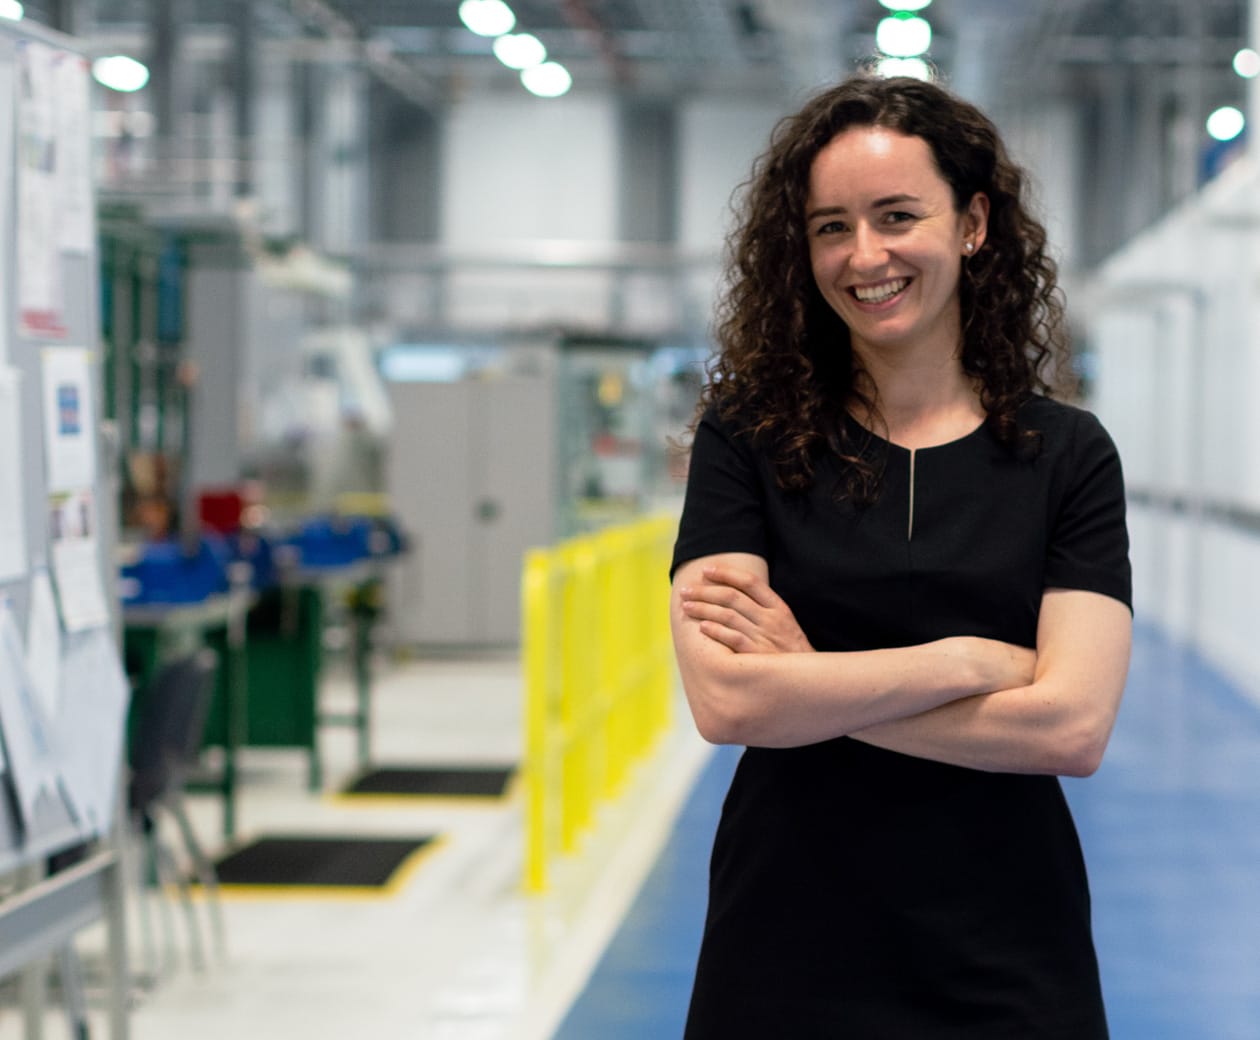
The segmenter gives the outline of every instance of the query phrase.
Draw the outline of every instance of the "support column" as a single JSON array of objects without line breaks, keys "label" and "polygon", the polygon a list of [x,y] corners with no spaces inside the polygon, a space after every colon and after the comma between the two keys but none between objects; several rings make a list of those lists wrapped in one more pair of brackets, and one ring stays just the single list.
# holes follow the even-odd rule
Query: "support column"
[{"label": "support column", "polygon": [[233,118],[237,161],[235,184],[235,193],[238,198],[248,198],[254,194],[254,151],[255,125],[253,115],[255,96],[255,47],[254,0],[236,0],[232,14],[234,69]]},{"label": "support column", "polygon": [[1126,199],[1131,171],[1131,149],[1133,141],[1130,99],[1130,70],[1123,64],[1111,63],[1093,71],[1097,84],[1097,102],[1090,128],[1088,152],[1096,155],[1096,191],[1089,193],[1085,265],[1092,266],[1101,262],[1123,242],[1125,237],[1125,217],[1119,200]]},{"label": "support column", "polygon": [[1133,78],[1133,88],[1136,94],[1131,110],[1130,150],[1124,194],[1116,197],[1125,200],[1124,211],[1123,241],[1130,239],[1167,211],[1164,186],[1167,174],[1163,146],[1163,119],[1164,85],[1169,79],[1164,68],[1156,70],[1144,69]]},{"label": "support column", "polygon": [[147,60],[150,76],[148,87],[154,118],[153,146],[158,168],[170,175],[178,151],[175,145],[177,121],[184,109],[177,79],[183,66],[179,59],[179,27],[181,23],[183,0],[149,0],[149,49]]},{"label": "support column", "polygon": [[51,0],[47,5],[49,23],[51,27],[70,36],[85,37],[89,34],[89,28],[86,7],[83,0]]},{"label": "support column", "polygon": [[625,99],[620,102],[618,112],[618,130],[620,155],[619,214],[619,237],[623,242],[675,243],[678,237],[678,114],[672,101],[649,101]]},{"label": "support column", "polygon": [[308,230],[318,247],[335,254],[351,250],[364,239],[368,225],[367,186],[367,122],[364,114],[366,86],[364,70],[347,56],[347,60],[331,62],[316,69],[309,100],[314,142],[309,215],[312,223]]},{"label": "support column", "polygon": [[298,103],[294,88],[295,73],[298,66],[287,41],[263,44],[257,71],[257,104],[254,109],[256,131],[254,135],[252,180],[259,203],[258,209],[264,229],[270,233],[286,236],[301,232],[301,192],[298,171],[305,161],[298,129]]}]

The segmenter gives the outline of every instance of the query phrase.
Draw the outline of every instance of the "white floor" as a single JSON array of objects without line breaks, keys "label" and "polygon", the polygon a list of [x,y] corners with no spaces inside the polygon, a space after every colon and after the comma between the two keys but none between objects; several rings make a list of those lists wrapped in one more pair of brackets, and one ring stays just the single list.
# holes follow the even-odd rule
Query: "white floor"
[{"label": "white floor", "polygon": [[[129,1022],[132,1040],[344,1040],[349,1037],[377,1040],[546,1040],[563,1016],[647,872],[707,751],[680,709],[679,723],[621,800],[607,808],[581,855],[561,864],[547,897],[526,897],[521,888],[522,813],[519,795],[487,805],[392,800],[360,807],[332,795],[356,770],[353,733],[345,728],[321,734],[327,773],[324,795],[306,792],[305,757],[298,752],[246,750],[238,809],[238,839],[290,833],[361,833],[382,836],[441,835],[440,841],[400,890],[384,898],[224,897],[227,957],[200,973],[190,966],[186,923],[174,907],[170,940],[157,942],[158,954],[177,953],[179,962],[151,987],[137,987]],[[374,693],[373,765],[517,764],[520,756],[521,684],[514,656],[471,660],[425,659],[379,666]],[[105,968],[103,932],[92,930],[77,943],[88,973],[93,1040],[107,1037],[99,978]],[[211,796],[193,796],[194,825],[213,852],[220,837],[219,805]],[[11,981],[0,996],[0,1040],[29,1036]],[[131,961],[138,973],[148,967],[135,898],[129,908]],[[333,671],[326,681],[322,708],[335,710],[350,699],[347,679]],[[43,1035],[67,1036],[65,1016],[50,1008]],[[161,919],[150,896],[151,921]]]}]

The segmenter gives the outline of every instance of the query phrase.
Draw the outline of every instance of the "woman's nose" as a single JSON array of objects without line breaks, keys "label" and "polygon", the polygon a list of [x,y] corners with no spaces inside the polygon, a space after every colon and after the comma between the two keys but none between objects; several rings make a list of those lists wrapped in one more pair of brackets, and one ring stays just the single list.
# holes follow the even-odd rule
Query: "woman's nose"
[{"label": "woman's nose", "polygon": [[859,224],[854,231],[853,242],[853,250],[850,261],[852,266],[861,270],[877,268],[883,265],[887,257],[887,251],[882,238],[876,230],[864,224]]}]

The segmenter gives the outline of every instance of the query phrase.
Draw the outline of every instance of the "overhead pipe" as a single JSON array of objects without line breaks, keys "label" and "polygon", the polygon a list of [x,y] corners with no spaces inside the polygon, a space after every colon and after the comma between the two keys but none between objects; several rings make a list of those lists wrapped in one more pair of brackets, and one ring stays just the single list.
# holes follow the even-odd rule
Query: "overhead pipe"
[{"label": "overhead pipe", "polygon": [[354,22],[347,18],[325,0],[289,0],[289,10],[299,20],[323,33],[326,38],[336,44],[344,44],[363,60],[366,69],[401,95],[422,109],[432,110],[443,101],[443,91],[409,62],[403,60],[380,41],[364,40]]}]

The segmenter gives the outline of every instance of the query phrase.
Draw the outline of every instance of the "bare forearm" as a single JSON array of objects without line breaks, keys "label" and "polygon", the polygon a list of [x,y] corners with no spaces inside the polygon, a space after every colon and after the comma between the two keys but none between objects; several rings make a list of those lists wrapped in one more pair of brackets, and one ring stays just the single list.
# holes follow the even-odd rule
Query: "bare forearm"
[{"label": "bare forearm", "polygon": [[700,732],[712,742],[789,747],[850,735],[873,745],[937,761],[984,770],[1085,775],[1097,768],[1117,714],[1127,671],[1132,616],[1126,603],[1086,590],[1048,589],[1042,595],[1036,651],[993,640],[963,636],[912,647],[849,653],[813,653],[789,608],[768,585],[766,561],[755,556],[731,554],[687,563],[677,572],[672,612],[675,645],[686,692]]},{"label": "bare forearm", "polygon": [[1118,712],[1127,673],[1132,621],[1126,606],[1108,597],[1084,591],[1049,590],[1042,599],[1037,674],[1031,684],[952,702],[916,716],[890,720],[851,734],[855,738],[883,748],[946,763],[990,771],[1084,776],[1098,768]]},{"label": "bare forearm", "polygon": [[1101,754],[1097,737],[1092,735],[1085,715],[1066,711],[1057,703],[1039,695],[1035,686],[961,699],[914,716],[890,720],[849,734],[854,738],[877,747],[948,764],[987,771],[1061,775],[1087,775],[1097,766],[1096,756]]},{"label": "bare forearm", "polygon": [[786,605],[768,585],[765,559],[745,554],[729,554],[686,562],[676,573],[671,608],[674,643],[684,687],[699,730],[710,742],[786,748],[815,743],[897,718],[919,714],[955,700],[1032,681],[1035,656],[1031,650],[987,639],[961,636],[915,646],[852,652],[815,653]]},{"label": "bare forearm", "polygon": [[902,648],[843,653],[732,653],[711,645],[700,660],[680,654],[684,685],[700,730],[710,741],[769,747],[789,747],[814,743],[909,716],[917,716],[951,702],[995,689],[1020,666],[1014,657],[1021,651],[985,640],[962,637]]}]

